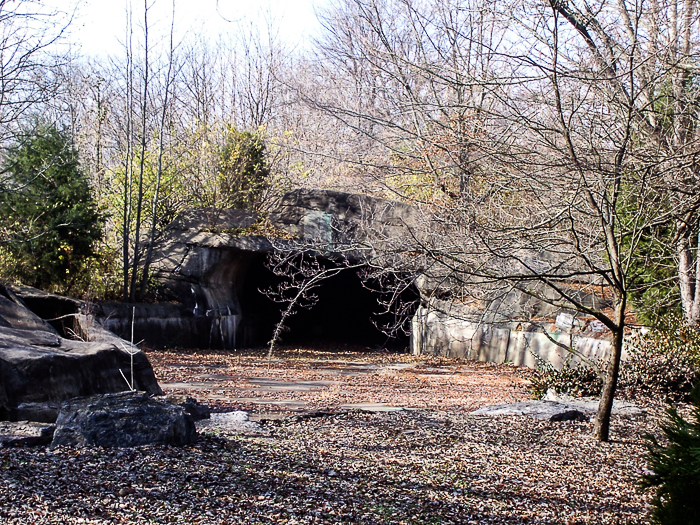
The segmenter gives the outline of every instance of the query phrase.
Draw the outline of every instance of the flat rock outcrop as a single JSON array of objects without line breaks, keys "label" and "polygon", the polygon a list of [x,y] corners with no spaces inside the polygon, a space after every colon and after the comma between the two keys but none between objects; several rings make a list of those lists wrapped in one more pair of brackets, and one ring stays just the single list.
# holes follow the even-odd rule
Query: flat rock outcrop
[{"label": "flat rock outcrop", "polygon": [[[527,416],[539,419],[546,419],[552,421],[586,421],[596,415],[598,408],[599,400],[589,397],[575,398],[565,394],[558,394],[550,389],[543,399],[506,404],[486,406],[471,412],[474,415],[493,417],[498,416]],[[615,400],[613,406],[612,413],[618,415],[633,416],[645,414],[643,409],[631,403],[620,400]]]},{"label": "flat rock outcrop", "polygon": [[51,443],[55,429],[55,425],[37,422],[27,421],[12,422],[0,421],[0,447],[27,447],[47,445]]},{"label": "flat rock outcrop", "polygon": [[103,330],[95,329],[96,333],[101,336],[98,341],[88,342],[66,339],[60,336],[53,327],[26,308],[21,299],[5,286],[0,285],[0,420],[27,420],[47,422],[55,422],[61,402],[75,397],[129,390],[125,377],[130,378],[133,352],[134,382],[135,388],[154,394],[161,394],[151,366],[143,352]]},{"label": "flat rock outcrop", "polygon": [[491,417],[500,416],[527,416],[539,419],[544,419],[552,421],[579,420],[587,420],[591,413],[587,411],[580,410],[572,405],[556,402],[534,400],[508,404],[488,406],[471,412],[472,415],[487,416]]},{"label": "flat rock outcrop", "polygon": [[146,393],[128,393],[108,394],[70,400],[62,404],[56,424],[56,428],[51,446],[90,446],[113,447],[132,447],[153,444],[181,446],[193,443],[197,437],[194,420],[183,407],[150,396]]}]

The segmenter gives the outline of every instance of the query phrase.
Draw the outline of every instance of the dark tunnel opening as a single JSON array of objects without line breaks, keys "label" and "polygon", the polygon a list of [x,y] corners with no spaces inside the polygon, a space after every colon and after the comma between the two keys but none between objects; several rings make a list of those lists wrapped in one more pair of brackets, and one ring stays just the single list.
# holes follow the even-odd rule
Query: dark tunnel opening
[{"label": "dark tunnel opening", "polygon": [[[319,298],[312,308],[297,308],[295,314],[285,323],[288,328],[282,335],[281,344],[310,346],[343,344],[397,350],[406,349],[409,343],[409,336],[399,331],[396,337],[390,338],[379,328],[394,318],[389,314],[381,315],[380,294],[365,287],[355,269],[347,269],[325,280],[313,291]],[[282,278],[274,274],[265,264],[266,258],[262,256],[252,261],[247,274],[240,298],[243,315],[243,339],[246,345],[255,346],[267,344],[280,317],[284,305],[276,303],[260,291],[274,288]],[[416,303],[409,313],[411,317],[416,307],[417,292],[409,289],[400,296],[403,301]],[[333,265],[332,261],[322,260],[323,266]]]}]

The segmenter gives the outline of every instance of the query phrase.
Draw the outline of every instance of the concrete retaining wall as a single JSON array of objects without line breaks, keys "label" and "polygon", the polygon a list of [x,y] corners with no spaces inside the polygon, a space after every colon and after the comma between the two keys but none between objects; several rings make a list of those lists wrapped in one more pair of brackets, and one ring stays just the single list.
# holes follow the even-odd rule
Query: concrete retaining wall
[{"label": "concrete retaining wall", "polygon": [[464,358],[474,360],[501,363],[507,363],[535,368],[538,364],[538,358],[560,369],[568,362],[572,367],[581,362],[581,358],[559,346],[557,342],[575,349],[576,353],[593,360],[602,360],[606,358],[611,348],[609,340],[576,335],[563,331],[547,330],[547,326],[541,324],[513,322],[492,324],[485,324],[467,320],[430,307],[420,306],[414,316],[412,323],[411,345],[412,353],[418,355],[423,354]]}]

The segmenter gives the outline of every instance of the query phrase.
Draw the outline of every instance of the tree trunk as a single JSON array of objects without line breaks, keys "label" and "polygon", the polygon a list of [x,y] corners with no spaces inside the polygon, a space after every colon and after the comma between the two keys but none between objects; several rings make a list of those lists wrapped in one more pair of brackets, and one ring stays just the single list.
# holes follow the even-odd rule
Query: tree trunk
[{"label": "tree trunk", "polygon": [[126,46],[127,62],[127,81],[126,92],[127,114],[126,139],[126,155],[124,165],[125,171],[124,176],[123,199],[124,197],[123,212],[122,253],[123,287],[123,302],[129,302],[129,286],[130,266],[129,259],[130,225],[132,215],[131,201],[132,193],[131,189],[133,172],[133,151],[134,147],[133,138],[133,93],[134,89],[133,76],[133,50],[132,43],[133,31],[131,10],[129,5],[127,16]]},{"label": "tree trunk", "polygon": [[679,222],[677,226],[676,253],[678,261],[678,270],[680,297],[683,311],[686,322],[692,326],[697,325],[700,317],[697,281],[698,277],[694,263],[693,248],[691,240],[692,230],[687,220]]},{"label": "tree trunk", "polygon": [[130,189],[131,185],[131,138],[129,129],[127,133],[127,138],[128,144],[125,165],[123,196],[124,199],[123,208],[122,254],[123,280],[123,299],[126,303],[129,298],[129,240],[131,213],[130,199],[131,195]]},{"label": "tree trunk", "polygon": [[139,174],[138,192],[136,206],[136,217],[134,237],[134,248],[131,274],[130,295],[130,301],[134,302],[136,298],[137,272],[140,260],[140,255],[141,219],[143,203],[143,182],[145,166],[146,146],[146,132],[148,101],[149,75],[148,20],[148,11],[149,7],[147,1],[148,0],[144,0],[144,74],[143,97],[141,108],[141,130]]},{"label": "tree trunk", "polygon": [[615,316],[615,321],[616,327],[613,331],[612,344],[612,351],[609,359],[605,381],[602,392],[594,429],[594,435],[600,441],[607,442],[609,439],[609,433],[610,421],[613,403],[618,380],[624,336],[626,297],[623,295],[616,305]]},{"label": "tree trunk", "polygon": [[169,100],[169,96],[172,80],[173,58],[174,47],[173,43],[175,12],[175,5],[173,0],[171,25],[170,32],[170,42],[168,68],[166,78],[164,99],[161,114],[158,148],[157,177],[154,195],[152,205],[152,214],[149,238],[146,255],[144,261],[144,265],[139,295],[139,300],[143,300],[147,288],[157,222],[157,213],[163,168],[164,143],[166,120]]}]

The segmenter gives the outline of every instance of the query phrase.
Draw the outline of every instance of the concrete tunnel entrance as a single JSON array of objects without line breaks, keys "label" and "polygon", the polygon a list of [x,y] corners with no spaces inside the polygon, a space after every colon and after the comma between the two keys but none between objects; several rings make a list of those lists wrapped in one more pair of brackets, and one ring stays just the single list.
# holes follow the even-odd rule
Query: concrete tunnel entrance
[{"label": "concrete tunnel entrance", "polygon": [[[381,326],[391,319],[385,315],[378,315],[382,309],[379,294],[364,287],[355,269],[347,269],[323,281],[313,292],[319,297],[317,303],[311,308],[297,308],[295,314],[285,322],[289,330],[282,334],[281,345],[333,345],[344,344],[378,348],[402,349],[408,347],[409,339],[404,333],[391,340],[376,325]],[[241,330],[244,346],[258,346],[267,344],[281,315],[282,304],[276,303],[260,291],[276,287],[282,278],[274,274],[265,264],[265,256],[260,256],[251,261],[239,298],[243,317]],[[414,301],[417,297],[417,292],[409,291],[403,294],[403,301]],[[330,261],[324,260],[322,264],[333,265]]]}]

